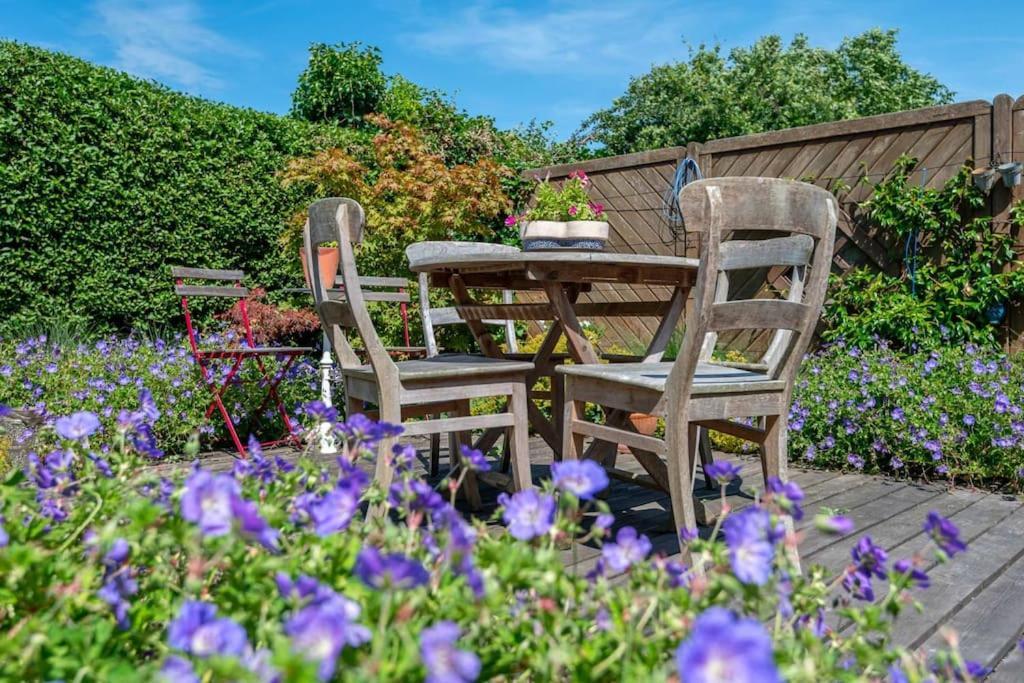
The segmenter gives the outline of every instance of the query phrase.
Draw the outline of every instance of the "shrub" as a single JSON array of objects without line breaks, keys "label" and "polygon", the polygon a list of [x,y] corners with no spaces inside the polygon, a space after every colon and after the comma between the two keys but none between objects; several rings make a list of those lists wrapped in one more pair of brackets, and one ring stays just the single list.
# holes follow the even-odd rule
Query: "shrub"
[{"label": "shrub", "polygon": [[344,144],[356,134],[346,130],[204,101],[78,59],[3,40],[0,49],[0,335],[58,319],[92,325],[97,333],[180,321],[180,308],[170,285],[168,265],[182,264],[218,268],[243,268],[258,275],[259,283],[269,287],[293,286],[297,280],[298,258],[280,253],[275,244],[286,219],[305,196],[299,188],[283,188],[275,176],[289,157]]},{"label": "shrub", "polygon": [[[58,344],[43,336],[16,342],[0,342],[0,404],[28,408],[51,426],[56,416],[80,410],[91,410],[100,416],[102,436],[114,435],[122,411],[136,408],[139,390],[146,390],[160,407],[160,416],[153,424],[153,431],[162,448],[179,455],[194,433],[202,433],[204,448],[224,443],[227,433],[218,414],[203,420],[212,393],[203,383],[186,341],[181,338],[148,340],[137,337],[102,339],[94,343]],[[267,438],[278,435],[282,429],[276,412],[253,413],[265,395],[265,390],[252,382],[258,379],[254,365],[248,361],[240,374],[247,384],[232,386],[225,395],[225,402],[241,434],[255,433]],[[319,386],[317,370],[312,356],[294,362],[278,389],[286,407],[292,408],[315,397]],[[219,384],[231,363],[216,362],[214,376]],[[277,363],[267,358],[268,370],[274,373]],[[206,341],[216,344],[220,339],[212,335]],[[36,436],[29,430],[27,438]]]},{"label": "shrub", "polygon": [[[356,460],[392,427],[356,417],[334,427],[347,441],[335,469],[304,458],[297,466],[255,452],[228,474],[196,467],[164,479],[130,445],[150,417],[145,405],[104,438],[96,433],[96,416],[82,411],[56,421],[61,447],[3,482],[0,506],[0,678],[22,680],[74,679],[127,680],[162,674],[166,680],[439,680],[512,679],[663,680],[677,671],[683,680],[711,680],[727,669],[742,681],[851,681],[905,675],[918,682],[928,675],[923,656],[887,646],[889,628],[915,585],[927,582],[927,557],[892,563],[866,536],[858,543],[851,566],[836,578],[815,567],[802,576],[792,568],[782,527],[791,514],[799,516],[799,489],[779,486],[760,504],[725,517],[722,538],[684,540],[707,575],[651,553],[651,541],[627,526],[602,541],[613,521],[604,504],[590,500],[608,481],[595,465],[556,465],[554,484],[500,499],[508,532],[490,534],[478,523],[465,520],[442,495],[457,486],[435,490],[411,474],[407,449],[394,451],[400,474],[388,492],[368,483]],[[560,548],[571,538],[603,544],[599,563],[585,578],[564,567]],[[939,559],[963,549],[954,526],[936,515],[926,526],[939,544]],[[971,680],[979,672],[953,652],[939,654],[937,678]],[[364,517],[363,504],[381,504],[389,515]],[[822,517],[821,527],[841,530],[845,520]],[[878,603],[870,603],[879,580],[889,582]],[[839,618],[851,626],[842,632],[829,629]]]},{"label": "shrub", "polygon": [[[261,287],[250,292],[246,300],[246,309],[256,344],[278,346],[286,345],[311,346],[316,342],[321,328],[318,316],[309,308],[293,308],[275,305],[266,301],[266,292]],[[240,338],[244,337],[245,327],[240,301],[224,313],[214,316],[228,324],[230,330]]]},{"label": "shrub", "polygon": [[790,459],[830,468],[842,468],[919,477],[943,477],[962,482],[1018,485],[1024,462],[1024,365],[1019,358],[1009,358],[997,351],[972,345],[944,347],[930,352],[900,354],[883,345],[864,349],[838,342],[809,357],[802,368],[789,416]]}]

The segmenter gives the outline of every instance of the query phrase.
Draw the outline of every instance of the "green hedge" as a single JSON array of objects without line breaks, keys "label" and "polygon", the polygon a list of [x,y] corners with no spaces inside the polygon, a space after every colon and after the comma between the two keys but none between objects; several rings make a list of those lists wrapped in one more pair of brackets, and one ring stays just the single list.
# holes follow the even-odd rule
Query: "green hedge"
[{"label": "green hedge", "polygon": [[271,287],[295,283],[298,260],[284,257],[277,242],[285,217],[305,200],[297,190],[283,190],[275,175],[288,157],[327,146],[351,143],[352,131],[209,102],[78,59],[13,42],[0,42],[0,335],[10,335],[31,325],[59,320],[105,332],[137,326],[176,326],[180,308],[169,285],[169,264],[243,268]]}]

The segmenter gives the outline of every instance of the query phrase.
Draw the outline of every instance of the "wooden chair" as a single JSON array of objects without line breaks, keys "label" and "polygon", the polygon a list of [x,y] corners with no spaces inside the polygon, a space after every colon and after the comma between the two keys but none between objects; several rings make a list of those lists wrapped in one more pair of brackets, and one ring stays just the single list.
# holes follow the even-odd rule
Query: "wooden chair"
[{"label": "wooden chair", "polygon": [[[533,369],[532,363],[488,358],[463,354],[452,354],[417,360],[395,361],[383,346],[368,315],[352,247],[361,240],[364,222],[363,208],[352,199],[332,198],[316,202],[309,208],[309,220],[304,234],[306,254],[316,254],[319,246],[335,242],[340,253],[340,271],[347,299],[343,301],[329,298],[315,258],[307,260],[318,313],[338,359],[344,381],[347,414],[365,412],[367,403],[376,405],[379,420],[403,426],[407,437],[448,432],[455,451],[462,442],[457,434],[477,429],[512,428],[511,477],[494,472],[480,478],[517,491],[532,486],[529,459],[526,377]],[[492,396],[509,397],[511,409],[499,414],[471,416],[470,399]],[[394,476],[389,457],[396,439],[384,439],[377,448],[376,479],[386,488]],[[347,330],[359,337],[370,361],[367,366],[359,361],[347,339]],[[466,496],[473,507],[480,505],[475,475],[466,474]]]},{"label": "wooden chair", "polygon": [[[175,293],[180,296],[190,347],[204,382],[211,389],[212,399],[204,418],[209,419],[215,410],[219,411],[234,445],[242,458],[247,457],[247,453],[223,400],[223,396],[231,385],[238,382],[238,374],[246,360],[254,360],[268,394],[254,413],[259,414],[268,402],[273,402],[285,428],[285,435],[280,439],[262,442],[260,446],[272,446],[284,443],[299,443],[289,416],[276,390],[278,385],[296,358],[313,350],[306,347],[259,347],[255,342],[246,300],[251,291],[242,284],[246,274],[240,270],[222,270],[186,267],[171,267],[171,275],[175,282]],[[240,343],[212,348],[201,345],[189,305],[189,297],[217,297],[237,300],[241,315],[243,334]],[[220,386],[216,386],[211,362],[217,360],[230,361],[231,367]],[[283,365],[271,378],[263,361],[267,356],[283,359]],[[187,284],[186,280],[205,284]]]},{"label": "wooden chair", "polygon": [[[557,370],[565,375],[564,458],[580,457],[584,436],[629,445],[643,452],[642,462],[651,475],[643,483],[669,489],[674,521],[678,531],[696,527],[692,490],[698,428],[705,427],[750,440],[763,446],[763,475],[786,478],[787,443],[786,422],[794,379],[819,317],[829,275],[838,209],[834,196],[822,189],[805,183],[777,179],[736,177],[701,180],[686,186],[678,198],[689,229],[705,231],[694,305],[688,316],[681,351],[674,362],[562,366]],[[782,329],[764,367],[744,368],[708,363],[707,335],[734,329]],[[794,269],[796,285],[786,300],[770,299],[728,300],[729,273],[777,267]],[[586,402],[665,417],[665,440],[641,435],[633,431],[585,422],[582,411]],[[729,421],[737,417],[761,418],[760,426],[746,426]]]},{"label": "wooden chair", "polygon": [[[408,358],[420,358],[428,355],[428,347],[411,345],[410,338],[410,330],[407,305],[412,301],[409,292],[409,280],[403,277],[360,276],[360,283],[364,291],[364,302],[382,302],[397,303],[402,322],[403,336],[404,345],[385,347],[392,356]],[[334,298],[345,299],[345,290],[341,275],[337,273],[333,288],[327,291]]]},{"label": "wooden chair", "polygon": [[[436,340],[435,328],[446,326],[466,324],[455,307],[431,307],[429,293],[430,289],[428,274],[420,272],[418,276],[420,311],[427,357],[435,357],[441,355],[441,349]],[[411,263],[439,248],[452,249],[472,249],[481,247],[492,250],[517,250],[513,247],[500,245],[469,243],[453,243],[421,242],[410,245],[406,250],[407,257]],[[530,360],[519,352],[514,320],[483,320],[484,324],[504,328],[506,342],[510,355],[515,353],[514,360]],[[431,477],[437,476],[439,471],[440,449],[440,434],[432,434],[431,438],[429,472]],[[506,471],[510,458],[510,440],[507,433],[502,452],[501,471]],[[502,293],[502,303],[509,304],[514,303],[514,293],[505,289]],[[451,463],[455,462],[454,448],[451,443],[449,447]]]}]

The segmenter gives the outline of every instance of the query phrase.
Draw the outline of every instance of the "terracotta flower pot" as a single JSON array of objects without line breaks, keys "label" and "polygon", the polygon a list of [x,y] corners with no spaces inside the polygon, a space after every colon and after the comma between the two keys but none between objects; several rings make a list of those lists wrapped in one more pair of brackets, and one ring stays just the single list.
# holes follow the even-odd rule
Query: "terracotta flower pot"
[{"label": "terracotta flower pot", "polygon": [[[318,266],[322,278],[329,279],[327,286],[330,288],[334,286],[334,280],[338,272],[340,255],[338,249],[334,247],[318,247]],[[308,270],[306,254],[304,247],[300,247],[299,251],[304,276],[307,287],[312,287],[310,277]]]},{"label": "terracotta flower pot", "polygon": [[[652,415],[641,413],[631,413],[629,419],[636,431],[643,435],[652,436],[656,432],[658,424],[658,418]],[[625,453],[629,452],[629,447],[621,444],[619,446],[619,452]]]}]

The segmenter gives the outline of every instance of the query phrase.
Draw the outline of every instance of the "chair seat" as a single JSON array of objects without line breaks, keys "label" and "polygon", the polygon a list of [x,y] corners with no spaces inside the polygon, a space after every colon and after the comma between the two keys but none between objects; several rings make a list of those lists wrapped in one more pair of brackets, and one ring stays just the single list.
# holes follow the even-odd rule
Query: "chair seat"
[{"label": "chair seat", "polygon": [[420,346],[390,346],[385,349],[391,354],[394,354],[416,356],[424,356],[427,352],[426,347]]},{"label": "chair seat", "polygon": [[299,355],[313,352],[312,347],[238,347],[227,349],[200,349],[198,355],[205,358],[232,358],[240,355],[245,356],[293,355]]},{"label": "chair seat", "polygon": [[[432,358],[401,361],[395,363],[398,369],[400,382],[410,382],[432,380],[456,377],[464,377],[468,379],[480,376],[499,374],[524,374],[534,369],[531,362],[505,360],[467,354],[443,354]],[[373,368],[369,365],[343,370],[343,375],[372,381],[374,377]]]},{"label": "chair seat", "polygon": [[[771,379],[767,374],[743,369],[707,363],[699,363],[693,381],[692,395],[765,392],[780,391],[785,388],[785,381]],[[593,378],[660,392],[664,391],[668,376],[674,364],[670,362],[654,363],[630,363],[571,365],[558,366],[557,371],[566,375]]]}]

